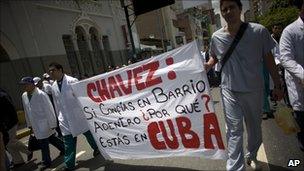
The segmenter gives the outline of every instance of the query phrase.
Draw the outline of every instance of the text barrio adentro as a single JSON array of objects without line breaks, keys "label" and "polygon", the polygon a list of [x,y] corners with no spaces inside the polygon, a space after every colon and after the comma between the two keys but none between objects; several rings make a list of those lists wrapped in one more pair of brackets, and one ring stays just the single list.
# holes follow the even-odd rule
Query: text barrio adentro
[{"label": "text barrio adentro", "polygon": [[[108,100],[134,93],[135,89],[139,92],[154,86],[151,92],[156,103],[163,103],[192,94],[201,93],[201,97],[188,105],[175,105],[175,112],[181,116],[173,118],[169,118],[165,120],[149,122],[147,126],[147,130],[148,136],[144,133],[140,134],[136,134],[132,137],[135,143],[140,143],[149,139],[152,146],[155,150],[176,149],[182,145],[186,148],[191,148],[195,149],[200,148],[200,137],[195,131],[191,129],[191,120],[187,117],[192,113],[197,113],[202,111],[199,101],[203,101],[205,106],[206,112],[203,116],[203,121],[202,128],[204,131],[204,148],[209,149],[215,149],[211,136],[215,136],[218,149],[224,149],[224,145],[221,136],[220,130],[216,116],[214,112],[210,112],[209,107],[210,96],[204,93],[206,89],[206,84],[204,80],[190,80],[181,86],[165,93],[161,86],[163,80],[161,76],[156,76],[155,73],[160,67],[160,61],[154,61],[142,65],[130,70],[126,70],[127,81],[123,80],[120,74],[113,75],[93,82],[89,82],[86,87],[88,97],[94,102],[100,105],[98,111],[87,106],[83,108],[85,114],[88,120],[99,118],[113,114],[118,114],[119,116],[116,121],[102,123],[94,121],[95,133],[102,131],[113,130],[117,128],[128,127],[150,121],[154,119],[170,117],[170,113],[165,109],[159,109],[157,110],[153,108],[152,100],[147,98],[139,99],[135,102],[120,102],[112,108],[105,108],[103,103]],[[131,137],[117,133],[115,137],[108,139],[99,136],[99,142],[103,148],[109,148],[122,145],[128,146],[131,142]],[[138,116],[131,118],[126,118],[121,115],[126,111],[139,111]],[[167,74],[169,81],[175,80],[177,75],[173,70],[169,70]],[[165,61],[167,66],[174,64],[173,58],[169,56]],[[146,79],[143,79],[142,74],[148,72]],[[161,133],[163,140],[160,140],[157,135]],[[178,132],[175,132],[174,125],[177,125]],[[169,132],[165,126],[165,122],[169,127]],[[181,137],[180,143],[177,137]]]}]

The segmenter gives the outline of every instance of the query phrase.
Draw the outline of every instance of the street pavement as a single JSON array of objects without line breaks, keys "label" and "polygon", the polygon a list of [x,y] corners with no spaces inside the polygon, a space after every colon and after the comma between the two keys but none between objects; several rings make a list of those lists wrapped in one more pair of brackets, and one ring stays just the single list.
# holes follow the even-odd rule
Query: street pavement
[{"label": "street pavement", "polygon": [[[86,141],[84,135],[78,136],[76,162],[77,160],[76,170],[88,170],[121,171],[181,171],[204,170],[225,170],[225,160],[213,160],[195,157],[181,157],[161,158],[153,159],[131,160],[119,160],[115,159],[113,164],[106,166],[105,167],[100,156],[93,158],[93,152]],[[296,135],[285,135],[276,124],[274,119],[269,119],[267,120],[263,120],[262,124],[263,138],[263,143],[258,153],[258,158],[262,163],[262,170],[271,170],[275,171],[280,170],[286,171],[293,170],[304,170],[304,153],[299,150],[295,136]],[[225,123],[222,108],[219,88],[214,88],[211,92],[215,107],[216,112],[220,126],[223,139],[225,140]],[[14,169],[15,171],[38,170],[41,168],[41,151],[36,151],[32,160],[25,165]],[[59,151],[50,145],[52,160],[53,158],[53,163],[48,171],[54,171],[63,167],[63,157],[59,155]],[[289,159],[299,159],[301,162],[298,167],[287,167]],[[20,140],[26,144],[27,144],[28,136]],[[246,132],[244,135],[244,151],[246,146]],[[245,169],[250,171],[250,168]]]}]

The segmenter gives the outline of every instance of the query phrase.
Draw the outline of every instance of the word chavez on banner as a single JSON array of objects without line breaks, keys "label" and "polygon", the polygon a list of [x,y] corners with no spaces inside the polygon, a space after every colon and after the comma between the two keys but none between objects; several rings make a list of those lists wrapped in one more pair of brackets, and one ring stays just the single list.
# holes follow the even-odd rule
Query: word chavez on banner
[{"label": "word chavez on banner", "polygon": [[148,158],[178,156],[191,156],[204,157],[214,159],[226,159],[226,154],[217,118],[214,112],[213,102],[209,96],[210,92],[205,70],[204,70],[199,50],[196,41],[171,51],[111,72],[99,75],[79,82],[72,85],[73,92],[82,106],[83,112],[86,117],[91,130],[100,150],[108,155],[112,158],[125,159]]}]

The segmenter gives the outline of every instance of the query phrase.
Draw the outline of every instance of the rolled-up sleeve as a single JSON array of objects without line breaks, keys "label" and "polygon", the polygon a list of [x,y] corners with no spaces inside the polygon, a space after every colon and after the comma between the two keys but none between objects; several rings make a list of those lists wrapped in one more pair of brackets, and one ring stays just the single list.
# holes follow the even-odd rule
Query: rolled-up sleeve
[{"label": "rolled-up sleeve", "polygon": [[215,40],[216,38],[213,34],[211,40],[210,44],[209,55],[213,57],[218,59],[218,54],[217,56],[218,52]]}]

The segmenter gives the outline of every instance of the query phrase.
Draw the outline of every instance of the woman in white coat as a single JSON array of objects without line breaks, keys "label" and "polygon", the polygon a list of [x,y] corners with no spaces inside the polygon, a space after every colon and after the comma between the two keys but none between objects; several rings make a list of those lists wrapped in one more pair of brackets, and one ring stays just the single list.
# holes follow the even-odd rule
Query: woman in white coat
[{"label": "woman in white coat", "polygon": [[49,141],[53,145],[63,154],[64,152],[64,147],[63,142],[58,139],[54,136],[55,131],[53,130],[57,127],[56,120],[54,110],[51,102],[47,94],[37,88],[34,84],[33,77],[24,77],[20,82],[23,86],[25,92],[23,93],[22,98],[23,105],[27,122],[27,126],[31,128],[35,136],[39,141],[42,154],[43,166],[41,167],[45,168],[49,167],[51,164],[50,152],[49,147]]},{"label": "woman in white coat", "polygon": [[283,32],[280,41],[280,51],[281,55],[279,59],[281,63],[285,70],[285,77],[290,103],[294,111],[294,117],[301,129],[301,131],[296,135],[299,141],[300,149],[304,152],[304,5],[303,0],[297,0],[297,5],[300,10],[301,8],[300,16],[298,19],[286,27]]},{"label": "woman in white coat", "polygon": [[[64,160],[67,170],[72,170],[75,166],[76,147],[77,139],[77,135],[83,134],[86,138],[91,147],[94,151],[93,155],[94,157],[100,154],[98,147],[89,129],[85,116],[82,111],[81,107],[77,100],[74,96],[70,85],[78,81],[78,79],[74,78],[63,73],[63,68],[60,64],[56,63],[51,63],[49,66],[49,71],[50,75],[55,81],[52,86],[52,94],[57,115],[58,115],[59,125],[63,136],[65,148],[65,155]],[[108,163],[108,161],[105,162]]]}]

